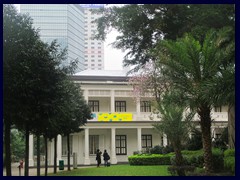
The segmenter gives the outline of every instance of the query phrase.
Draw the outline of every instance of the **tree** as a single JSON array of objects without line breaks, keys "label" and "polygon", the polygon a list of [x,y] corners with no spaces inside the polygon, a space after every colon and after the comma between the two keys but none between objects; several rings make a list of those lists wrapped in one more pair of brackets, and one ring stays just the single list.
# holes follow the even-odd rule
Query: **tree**
[{"label": "tree", "polygon": [[184,165],[182,153],[181,154],[183,140],[186,140],[189,134],[191,127],[191,121],[195,113],[191,112],[187,112],[186,108],[184,107],[185,102],[179,101],[178,99],[179,95],[179,91],[174,90],[174,91],[167,92],[167,93],[163,95],[163,99],[162,100],[159,104],[157,108],[158,109],[160,113],[161,121],[158,123],[154,123],[154,128],[160,132],[161,132],[166,134],[174,149],[174,151],[176,155],[176,166],[178,167],[177,172],[179,176],[185,176],[185,171],[180,167]]},{"label": "tree", "polygon": [[84,125],[87,121],[87,119],[91,119],[91,111],[89,107],[83,97],[82,92],[79,86],[75,84],[70,79],[66,79],[62,84],[63,88],[62,89],[62,93],[65,94],[64,97],[59,104],[59,121],[57,124],[59,129],[59,133],[60,133],[65,136],[67,136],[68,159],[68,169],[70,172],[70,150],[69,137],[71,133],[79,132],[81,131],[80,126]]},{"label": "tree", "polygon": [[24,143],[25,145],[24,138],[24,134],[16,129],[12,128],[14,129],[11,129],[11,143],[12,157],[12,161],[14,161],[15,162],[20,160],[24,158]]},{"label": "tree", "polygon": [[167,39],[175,40],[183,36],[186,32],[194,34],[194,37],[202,41],[206,31],[211,28],[219,29],[225,26],[235,27],[235,12],[234,5],[226,4],[149,4],[129,4],[131,5],[117,6],[111,6],[99,10],[95,10],[92,12],[104,14],[103,16],[95,21],[98,25],[98,30],[96,36],[97,39],[104,40],[111,29],[115,29],[121,34],[116,37],[116,41],[112,44],[116,48],[129,51],[124,58],[124,66],[135,65],[135,70],[138,70],[143,65],[151,60],[155,61],[155,57],[150,54],[149,50],[155,47],[160,40]]},{"label": "tree", "polygon": [[18,113],[18,108],[22,106],[22,103],[17,103],[15,97],[17,92],[15,91],[22,85],[18,83],[18,79],[22,77],[16,73],[16,70],[25,67],[25,64],[17,57],[23,52],[30,55],[28,50],[32,50],[32,43],[38,39],[38,35],[36,31],[34,31],[32,27],[32,23],[29,17],[22,15],[18,14],[17,11],[13,5],[4,4],[3,7],[3,94],[4,98],[3,102],[4,106],[3,114],[4,124],[4,144],[6,156],[6,175],[11,177],[11,160],[10,137],[10,130],[13,123],[14,119],[18,119],[22,115]]},{"label": "tree", "polygon": [[219,69],[225,61],[225,57],[222,52],[226,51],[226,49],[217,47],[217,41],[222,31],[226,31],[226,29],[223,29],[218,32],[212,30],[207,33],[204,40],[202,46],[200,42],[188,34],[183,38],[179,39],[175,42],[176,41],[163,41],[159,43],[159,47],[155,50],[159,57],[158,62],[166,67],[164,73],[168,78],[172,80],[174,86],[182,92],[188,100],[190,108],[195,108],[200,118],[200,123],[202,134],[203,145],[204,153],[204,159],[206,170],[208,173],[213,171],[212,162],[211,139],[211,117],[210,113],[212,104],[211,101],[202,98],[204,93],[208,97],[212,97],[212,92],[209,92],[206,88],[206,82],[210,80],[219,73]]}]

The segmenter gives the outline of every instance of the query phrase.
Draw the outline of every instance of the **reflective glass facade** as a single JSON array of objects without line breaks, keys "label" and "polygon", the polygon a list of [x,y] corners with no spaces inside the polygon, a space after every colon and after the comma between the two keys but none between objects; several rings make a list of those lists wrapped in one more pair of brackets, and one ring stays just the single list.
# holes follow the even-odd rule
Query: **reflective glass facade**
[{"label": "reflective glass facade", "polygon": [[33,20],[33,24],[35,28],[39,29],[39,32],[42,40],[49,43],[56,39],[61,46],[61,48],[67,47],[68,53],[67,63],[75,59],[78,59],[78,67],[75,72],[78,72],[84,70],[84,13],[83,9],[80,5],[76,4],[20,4],[20,13],[28,13]]}]

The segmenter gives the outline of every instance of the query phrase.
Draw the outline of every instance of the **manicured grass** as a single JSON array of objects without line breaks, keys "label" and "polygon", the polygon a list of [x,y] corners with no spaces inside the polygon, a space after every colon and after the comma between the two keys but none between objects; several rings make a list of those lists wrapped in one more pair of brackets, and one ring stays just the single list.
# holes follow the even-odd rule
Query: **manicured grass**
[{"label": "manicured grass", "polygon": [[69,171],[61,171],[56,174],[48,174],[51,176],[170,176],[167,169],[168,166],[164,165],[158,165],[140,166],[120,165],[113,165],[109,167],[103,167],[103,166],[99,168],[95,167],[82,168],[76,169]]}]

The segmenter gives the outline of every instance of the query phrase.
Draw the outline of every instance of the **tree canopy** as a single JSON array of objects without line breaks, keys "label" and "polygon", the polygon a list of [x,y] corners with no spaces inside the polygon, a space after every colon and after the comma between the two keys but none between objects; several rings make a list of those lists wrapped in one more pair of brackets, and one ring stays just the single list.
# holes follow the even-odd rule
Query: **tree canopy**
[{"label": "tree canopy", "polygon": [[132,65],[136,65],[135,70],[137,70],[147,62],[156,58],[149,53],[149,50],[155,47],[158,41],[164,39],[168,39],[175,40],[181,37],[186,33],[192,33],[194,37],[202,41],[207,30],[211,28],[219,29],[225,26],[235,27],[235,10],[234,5],[230,4],[140,4],[130,4],[122,6],[116,6],[103,8],[99,10],[95,10],[96,13],[103,13],[102,17],[96,20],[98,27],[96,38],[104,40],[106,38],[106,34],[114,28],[121,34],[115,38],[117,39],[113,44],[114,47],[124,50],[128,50],[128,52],[124,58],[124,66]]}]

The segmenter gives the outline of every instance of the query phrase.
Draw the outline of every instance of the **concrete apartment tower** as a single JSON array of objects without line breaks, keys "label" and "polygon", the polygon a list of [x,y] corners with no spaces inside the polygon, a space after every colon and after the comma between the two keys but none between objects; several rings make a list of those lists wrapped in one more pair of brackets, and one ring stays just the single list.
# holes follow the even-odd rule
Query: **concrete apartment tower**
[{"label": "concrete apartment tower", "polygon": [[59,44],[60,42],[61,48],[67,47],[68,51],[67,61],[66,64],[70,63],[70,61],[77,59],[78,61],[77,69],[75,71],[76,73],[81,71],[85,69],[84,62],[84,11],[82,7],[78,4],[20,4],[20,13],[24,13],[24,14],[28,13],[31,18],[32,16],[33,22],[33,26],[39,29],[40,36],[43,41],[49,43],[56,39]]},{"label": "concrete apartment tower", "polygon": [[97,30],[97,26],[96,23],[91,22],[100,17],[101,17],[101,14],[93,14],[91,11],[91,9],[102,8],[104,7],[104,4],[82,4],[80,5],[83,9],[84,7],[84,24],[85,22],[84,29],[84,37],[85,35],[84,41],[84,45],[85,51],[84,49],[85,65],[85,69],[92,70],[104,70],[104,45],[103,41],[98,41],[100,40],[93,39],[94,34]]}]

